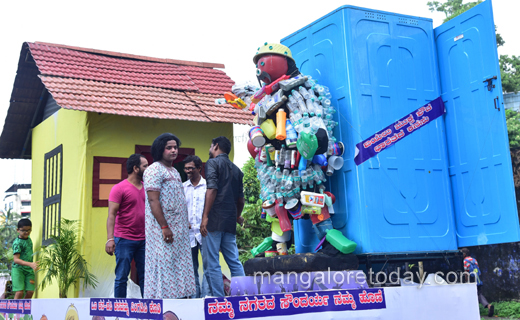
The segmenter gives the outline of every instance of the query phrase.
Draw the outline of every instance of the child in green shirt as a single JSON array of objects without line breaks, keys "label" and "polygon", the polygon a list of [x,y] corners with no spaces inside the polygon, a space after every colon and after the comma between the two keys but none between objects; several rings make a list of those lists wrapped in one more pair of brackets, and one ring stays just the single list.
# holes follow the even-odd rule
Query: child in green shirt
[{"label": "child in green shirt", "polygon": [[15,293],[14,299],[31,299],[34,292],[35,286],[35,271],[38,270],[38,266],[37,262],[33,262],[33,244],[29,236],[32,230],[32,222],[28,219],[21,219],[18,223],[18,230],[19,236],[13,241],[13,252],[14,262],[12,266],[11,275],[13,286],[13,290]]}]

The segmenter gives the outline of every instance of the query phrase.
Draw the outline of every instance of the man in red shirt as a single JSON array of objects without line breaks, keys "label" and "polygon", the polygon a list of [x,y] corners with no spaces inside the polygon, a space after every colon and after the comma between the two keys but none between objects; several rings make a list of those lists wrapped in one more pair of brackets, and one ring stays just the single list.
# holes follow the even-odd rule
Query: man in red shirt
[{"label": "man in red shirt", "polygon": [[144,156],[139,154],[132,154],[127,161],[127,165],[128,178],[119,183],[112,188],[109,197],[109,209],[107,223],[107,240],[105,249],[108,255],[116,254],[116,261],[114,293],[114,298],[126,298],[127,290],[127,282],[132,260],[135,260],[141,294],[144,297],[145,238],[145,193],[142,182],[143,174],[149,163]]}]

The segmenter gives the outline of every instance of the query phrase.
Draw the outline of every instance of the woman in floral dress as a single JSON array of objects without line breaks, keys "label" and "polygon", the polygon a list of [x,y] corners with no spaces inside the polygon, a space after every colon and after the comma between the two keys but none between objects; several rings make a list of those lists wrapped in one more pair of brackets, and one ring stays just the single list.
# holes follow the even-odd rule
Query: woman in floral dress
[{"label": "woman in floral dress", "polygon": [[148,167],[144,174],[144,185],[147,196],[145,218],[146,250],[145,267],[145,280],[144,299],[170,299],[188,297],[194,294],[196,289],[192,262],[191,249],[189,239],[189,222],[183,187],[179,173],[172,165],[173,161],[177,158],[180,141],[176,136],[170,133],[164,133],[155,139],[151,148],[154,163]]}]

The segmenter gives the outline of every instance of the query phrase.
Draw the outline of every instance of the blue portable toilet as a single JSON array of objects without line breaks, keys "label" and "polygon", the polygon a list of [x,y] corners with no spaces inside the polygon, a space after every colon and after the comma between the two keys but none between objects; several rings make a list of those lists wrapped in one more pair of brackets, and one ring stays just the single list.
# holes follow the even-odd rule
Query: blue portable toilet
[{"label": "blue portable toilet", "polygon": [[[289,47],[301,72],[311,76],[330,88],[334,105],[338,110],[335,121],[340,122],[334,134],[346,145],[343,168],[332,176],[329,186],[332,193],[336,195],[335,213],[332,218],[334,227],[359,244],[355,253],[386,253],[448,251],[466,246],[519,241],[519,227],[502,96],[491,1],[489,0],[433,30],[431,19],[409,16],[350,6],[343,6],[283,39],[281,43]],[[445,103],[447,113],[357,167],[354,161],[356,144],[439,96]],[[312,252],[318,243],[309,220],[297,220],[295,224],[296,252]]]}]

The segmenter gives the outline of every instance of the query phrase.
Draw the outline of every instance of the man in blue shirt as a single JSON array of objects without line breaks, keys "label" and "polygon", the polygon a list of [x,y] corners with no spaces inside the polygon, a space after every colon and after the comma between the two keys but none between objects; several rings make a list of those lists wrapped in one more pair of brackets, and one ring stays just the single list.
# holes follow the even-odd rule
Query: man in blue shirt
[{"label": "man in blue shirt", "polygon": [[200,228],[202,239],[203,253],[202,251],[204,273],[208,282],[210,294],[217,297],[225,296],[221,267],[219,261],[219,250],[221,251],[233,277],[245,275],[243,267],[239,260],[238,249],[236,243],[236,222],[242,224],[243,220],[241,214],[244,207],[243,181],[243,174],[237,166],[230,161],[228,155],[231,150],[231,142],[225,137],[221,136],[212,140],[209,152],[211,157],[206,164],[205,169],[207,189],[202,220]]}]

